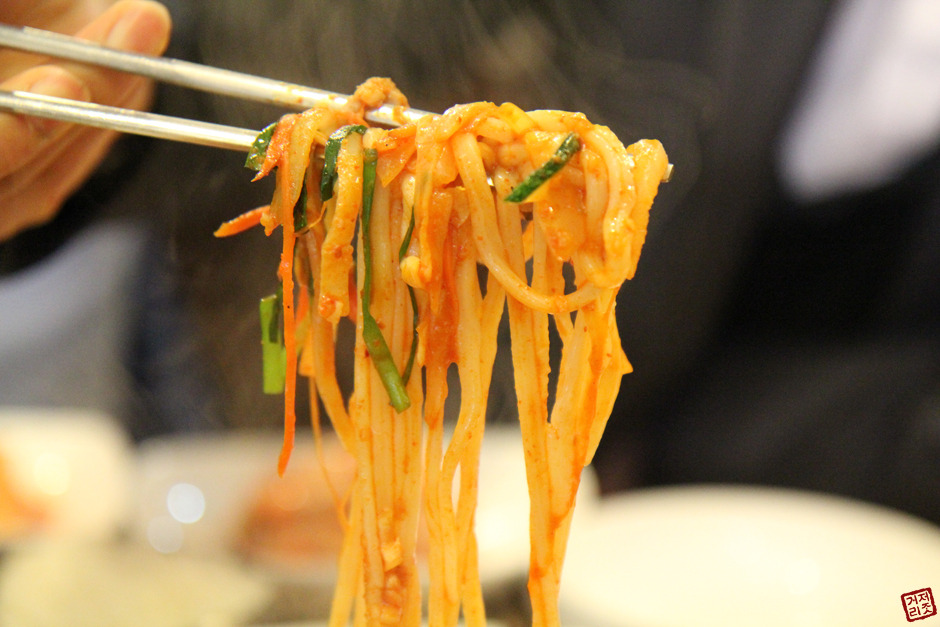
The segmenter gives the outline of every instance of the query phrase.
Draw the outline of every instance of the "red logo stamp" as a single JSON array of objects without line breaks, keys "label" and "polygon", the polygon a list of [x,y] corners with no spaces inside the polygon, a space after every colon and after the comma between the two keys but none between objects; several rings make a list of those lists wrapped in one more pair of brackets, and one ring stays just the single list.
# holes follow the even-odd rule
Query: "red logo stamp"
[{"label": "red logo stamp", "polygon": [[937,609],[931,589],[928,587],[901,595],[902,602],[906,615],[907,621],[911,622],[937,615]]}]

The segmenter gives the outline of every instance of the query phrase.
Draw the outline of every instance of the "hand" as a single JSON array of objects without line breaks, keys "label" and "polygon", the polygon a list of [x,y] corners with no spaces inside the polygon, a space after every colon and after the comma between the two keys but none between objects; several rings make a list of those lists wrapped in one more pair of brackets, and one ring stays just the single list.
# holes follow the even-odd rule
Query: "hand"
[{"label": "hand", "polygon": [[[0,113],[0,242],[27,228],[44,223],[54,217],[62,204],[88,177],[103,158],[117,133],[43,119]],[[162,5],[150,0],[82,0],[1,0],[0,5],[0,22],[29,26],[70,34],[116,48],[151,54],[162,54],[168,42],[171,25],[169,13]],[[152,85],[147,79],[114,71],[7,50],[0,50],[0,89],[24,91],[137,109],[146,108],[152,96]]]}]

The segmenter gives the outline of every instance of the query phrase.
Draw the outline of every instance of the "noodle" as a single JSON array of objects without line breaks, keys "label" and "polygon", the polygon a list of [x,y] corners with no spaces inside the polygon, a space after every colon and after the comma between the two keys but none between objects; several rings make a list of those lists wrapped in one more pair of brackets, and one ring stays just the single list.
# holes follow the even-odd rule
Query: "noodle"
[{"label": "noodle", "polygon": [[[341,110],[320,109],[281,118],[252,158],[260,177],[277,172],[272,204],[222,226],[220,237],[260,223],[269,234],[280,224],[284,240],[278,273],[283,289],[285,440],[278,468],[282,474],[292,449],[297,375],[309,378],[315,434],[319,434],[319,398],[343,446],[358,463],[353,489],[338,508],[345,532],[330,625],[420,625],[422,618],[422,595],[415,552],[419,517],[426,517],[429,540],[428,622],[434,626],[486,624],[473,527],[487,396],[496,352],[496,328],[508,308],[516,391],[530,502],[530,594],[534,627],[559,626],[557,602],[562,563],[582,468],[590,462],[612,408],[622,375],[632,370],[620,345],[614,312],[619,285],[634,275],[646,232],[650,207],[668,164],[660,142],[645,139],[625,148],[609,129],[592,124],[581,114],[547,111],[525,112],[510,104],[473,103],[393,130],[366,127],[365,110],[382,104],[407,105],[405,98],[387,79],[369,79]],[[354,382],[351,397],[343,399],[335,369],[337,324],[345,317],[356,323]],[[450,438],[445,437],[444,414],[448,368],[455,363],[461,390],[459,412]],[[563,343],[554,404],[549,408],[549,338],[552,325]],[[323,166],[311,155],[322,148],[327,152]]]}]

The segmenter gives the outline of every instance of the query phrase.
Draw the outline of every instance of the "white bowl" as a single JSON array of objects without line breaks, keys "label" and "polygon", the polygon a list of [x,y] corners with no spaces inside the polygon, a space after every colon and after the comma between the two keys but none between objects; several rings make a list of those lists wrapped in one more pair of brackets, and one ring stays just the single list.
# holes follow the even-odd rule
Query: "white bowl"
[{"label": "white bowl", "polygon": [[20,499],[41,512],[42,522],[31,535],[78,540],[100,540],[115,536],[126,519],[133,460],[132,448],[122,427],[111,417],[91,410],[0,407],[0,456],[3,460],[10,487]]},{"label": "white bowl", "polygon": [[180,555],[163,555],[128,544],[47,540],[18,546],[5,556],[0,576],[0,624],[21,627],[50,627],[64,625],[71,627],[176,627],[244,625],[263,610],[275,595],[272,586],[233,560],[211,559]]},{"label": "white bowl", "polygon": [[130,535],[164,553],[188,552],[202,554],[224,554],[231,550],[248,505],[262,485],[269,477],[275,476],[280,437],[274,434],[249,432],[230,432],[195,435],[178,435],[155,438],[142,444],[139,453]]},{"label": "white bowl", "polygon": [[[250,432],[198,436],[180,436],[156,439],[141,446],[133,519],[131,525],[132,536],[164,552],[226,553],[236,546],[247,515],[265,486],[277,485],[276,464],[281,441],[280,434]],[[475,517],[481,581],[486,585],[501,585],[508,580],[525,576],[529,562],[528,521],[528,501],[523,451],[517,428],[490,428],[485,435],[481,453],[478,505]],[[310,480],[314,499],[322,502],[328,518],[334,518],[333,503],[312,458],[314,454],[310,434],[301,432],[286,475],[287,483]],[[320,564],[305,563],[290,570],[302,577],[332,581],[337,548]],[[585,469],[578,504],[580,512],[588,512],[597,499],[598,487],[593,470]],[[174,497],[194,508],[190,516],[169,511]]]},{"label": "white bowl", "polygon": [[561,588],[562,616],[568,621],[596,627],[823,626],[876,627],[907,624],[901,595],[940,584],[940,530],[922,520],[887,509],[841,498],[784,490],[741,487],[700,486],[644,490],[611,498],[596,508],[594,517],[573,530]]}]

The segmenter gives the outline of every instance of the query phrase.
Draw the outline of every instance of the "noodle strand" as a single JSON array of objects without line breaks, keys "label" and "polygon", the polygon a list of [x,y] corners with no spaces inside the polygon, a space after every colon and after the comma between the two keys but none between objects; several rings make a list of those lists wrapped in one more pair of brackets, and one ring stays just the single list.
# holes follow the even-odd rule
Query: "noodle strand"
[{"label": "noodle strand", "polygon": [[[618,290],[635,273],[646,235],[650,209],[669,162],[658,140],[642,140],[626,148],[608,128],[592,124],[582,114],[553,111],[525,112],[512,104],[472,103],[391,130],[367,127],[365,112],[384,103],[407,107],[407,100],[387,78],[366,80],[342,109],[317,109],[285,117],[259,137],[249,161],[260,177],[276,172],[272,203],[223,225],[216,235],[227,236],[259,223],[268,234],[281,225],[283,240],[278,276],[283,288],[283,333],[286,362],[284,446],[277,467],[283,474],[293,442],[297,376],[308,377],[314,435],[320,441],[319,402],[323,405],[341,445],[356,461],[356,476],[347,498],[334,494],[344,534],[329,625],[420,627],[422,606],[421,563],[428,573],[427,608],[430,627],[484,627],[486,620],[474,523],[480,487],[479,466],[500,321],[507,310],[518,415],[529,498],[529,589],[534,627],[559,627],[558,596],[567,540],[583,469],[593,457],[616,398],[621,377],[633,369],[621,348],[615,311]],[[344,398],[337,376],[337,339],[343,317],[356,326],[352,393]],[[453,421],[445,413],[451,367],[459,380],[460,403]],[[551,347],[557,339],[562,345],[553,395],[549,388]],[[322,168],[311,156],[321,148],[328,152]]]}]

